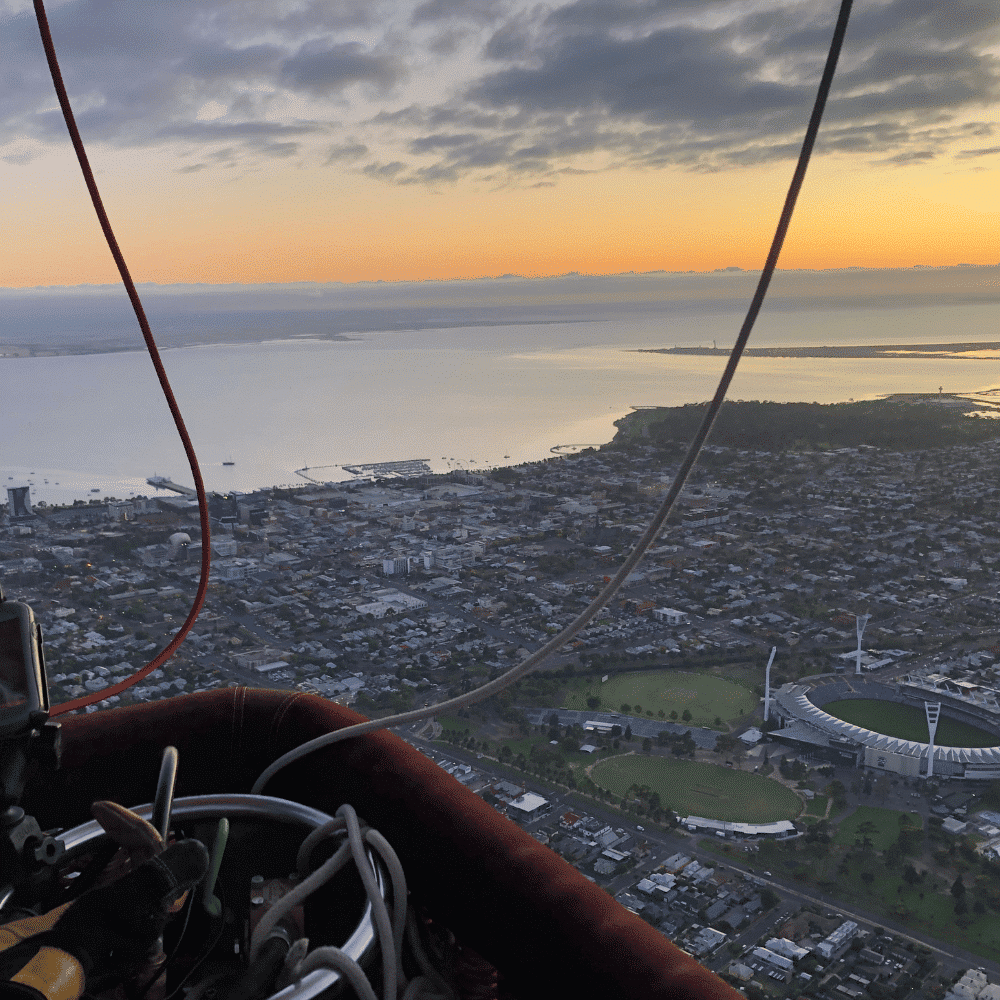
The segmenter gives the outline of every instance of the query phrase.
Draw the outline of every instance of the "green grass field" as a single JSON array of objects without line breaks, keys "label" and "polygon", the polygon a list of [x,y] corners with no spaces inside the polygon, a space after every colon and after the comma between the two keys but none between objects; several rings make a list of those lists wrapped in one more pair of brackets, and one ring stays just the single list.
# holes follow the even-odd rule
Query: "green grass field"
[{"label": "green grass field", "polygon": [[825,818],[829,800],[827,796],[819,795],[806,803],[806,814],[812,816],[819,818]]},{"label": "green grass field", "polygon": [[447,715],[439,715],[435,717],[437,722],[441,724],[443,730],[451,730],[473,734],[479,726],[473,720]]},{"label": "green grass field", "polygon": [[[875,850],[883,851],[898,838],[900,829],[899,821],[902,814],[900,811],[862,805],[857,807],[856,811],[842,820],[838,825],[834,838],[834,842],[843,846],[852,847],[856,839],[863,838],[863,834],[859,832],[859,828],[868,821],[876,828],[868,836]],[[917,828],[923,825],[919,813],[907,813]]]},{"label": "green grass field", "polygon": [[633,784],[644,785],[658,792],[662,803],[678,812],[681,816],[696,815],[708,818],[756,823],[796,818],[801,809],[801,802],[793,792],[777,782],[759,775],[705,763],[654,756],[632,754],[610,758],[594,766],[591,775],[594,781],[619,795],[624,795]]},{"label": "green grass field", "polygon": [[652,710],[654,717],[669,720],[670,712],[676,710],[679,722],[685,709],[691,712],[691,725],[719,728],[714,721],[717,716],[726,722],[746,714],[758,704],[758,698],[746,687],[712,675],[666,670],[617,674],[602,684],[599,678],[575,686],[566,698],[566,708],[586,709],[588,693],[601,698],[601,710],[619,712],[623,704],[628,704],[635,715],[648,715],[648,710]]},{"label": "green grass field", "polygon": [[[914,707],[869,699],[848,699],[828,703],[822,706],[823,711],[845,721],[892,737],[920,742],[928,742],[928,731],[924,712]],[[964,747],[983,747],[1000,745],[1000,738],[983,730],[941,715],[934,743],[939,746]]]}]

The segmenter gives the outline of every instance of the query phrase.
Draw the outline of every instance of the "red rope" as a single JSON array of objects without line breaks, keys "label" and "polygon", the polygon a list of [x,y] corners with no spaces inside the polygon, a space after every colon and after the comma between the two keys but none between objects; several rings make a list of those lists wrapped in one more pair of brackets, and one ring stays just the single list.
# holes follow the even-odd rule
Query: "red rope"
[{"label": "red rope", "polygon": [[97,692],[53,707],[49,715],[56,716],[98,702],[127,689],[166,662],[177,650],[191,629],[201,610],[207,590],[210,566],[210,527],[207,500],[197,457],[164,367],[140,298],[106,213],[73,113],[59,66],[43,1],[34,0],[34,9],[45,54],[66,125],[96,214],[130,300],[162,390],[188,459],[198,500],[201,530],[201,564],[199,584],[194,601],[185,621],[166,647],[153,659],[127,679]]}]

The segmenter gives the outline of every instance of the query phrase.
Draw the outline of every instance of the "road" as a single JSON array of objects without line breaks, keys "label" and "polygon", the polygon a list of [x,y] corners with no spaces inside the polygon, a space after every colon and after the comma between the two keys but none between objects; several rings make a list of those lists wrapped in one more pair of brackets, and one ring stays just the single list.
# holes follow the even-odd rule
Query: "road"
[{"label": "road", "polygon": [[[745,949],[766,934],[772,934],[803,905],[818,906],[821,912],[835,912],[868,928],[879,926],[907,942],[930,948],[941,963],[946,974],[982,967],[993,982],[1000,980],[1000,964],[961,948],[945,944],[894,920],[841,901],[817,890],[806,891],[792,882],[756,874],[750,864],[698,849],[695,839],[683,834],[671,834],[656,828],[642,830],[619,814],[608,811],[599,804],[572,792],[553,791],[534,779],[526,779],[549,799],[553,809],[548,815],[523,826],[530,832],[537,827],[551,824],[552,816],[568,811],[584,812],[615,828],[627,830],[638,843],[646,842],[650,854],[632,870],[616,876],[604,885],[613,896],[634,886],[639,879],[651,873],[670,856],[681,852],[721,872],[731,871],[770,888],[778,895],[780,903],[774,910],[763,913],[713,955],[702,960],[712,971],[721,971],[732,959],[727,946],[733,941]],[[471,764],[488,776],[510,779],[489,770],[490,761],[455,747],[444,748],[408,733],[405,738],[414,746],[436,756]],[[926,818],[928,811],[926,799],[912,799],[910,790],[901,785],[890,789],[886,797],[878,801],[879,806],[917,811]],[[849,795],[853,804],[872,804],[862,796]]]}]

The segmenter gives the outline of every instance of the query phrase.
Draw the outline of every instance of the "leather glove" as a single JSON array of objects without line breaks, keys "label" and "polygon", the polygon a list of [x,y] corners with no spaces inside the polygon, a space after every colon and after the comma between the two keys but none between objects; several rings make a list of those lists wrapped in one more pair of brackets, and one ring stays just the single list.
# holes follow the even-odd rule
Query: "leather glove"
[{"label": "leather glove", "polygon": [[[197,840],[185,840],[174,844],[113,883],[89,890],[61,911],[54,925],[22,940],[24,929],[31,933],[31,921],[45,922],[45,916],[9,924],[6,950],[0,950],[0,998],[17,996],[45,1000],[78,1000],[88,980],[100,979],[110,975],[123,979],[141,965],[163,931],[171,904],[205,877],[209,862],[207,849]],[[0,948],[4,947],[4,929],[0,929]]]}]

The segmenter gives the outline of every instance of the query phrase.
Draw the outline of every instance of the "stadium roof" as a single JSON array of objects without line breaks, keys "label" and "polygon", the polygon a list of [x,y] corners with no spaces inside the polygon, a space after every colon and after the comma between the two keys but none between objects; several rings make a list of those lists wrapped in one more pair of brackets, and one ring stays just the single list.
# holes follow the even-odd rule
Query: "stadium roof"
[{"label": "stadium roof", "polygon": [[[846,738],[876,749],[911,757],[925,757],[929,747],[928,743],[901,739],[884,735],[837,718],[824,711],[809,699],[810,684],[786,684],[775,693],[775,700],[786,713],[796,718],[807,727],[826,735]],[[1000,765],[1000,746],[973,748],[939,746],[935,745],[934,760],[977,765]],[[859,687],[871,691],[871,697],[879,698],[878,691],[870,684],[861,683]],[[802,726],[797,726],[794,733],[795,738],[803,740]],[[856,687],[860,683],[855,677],[850,680]]]}]

